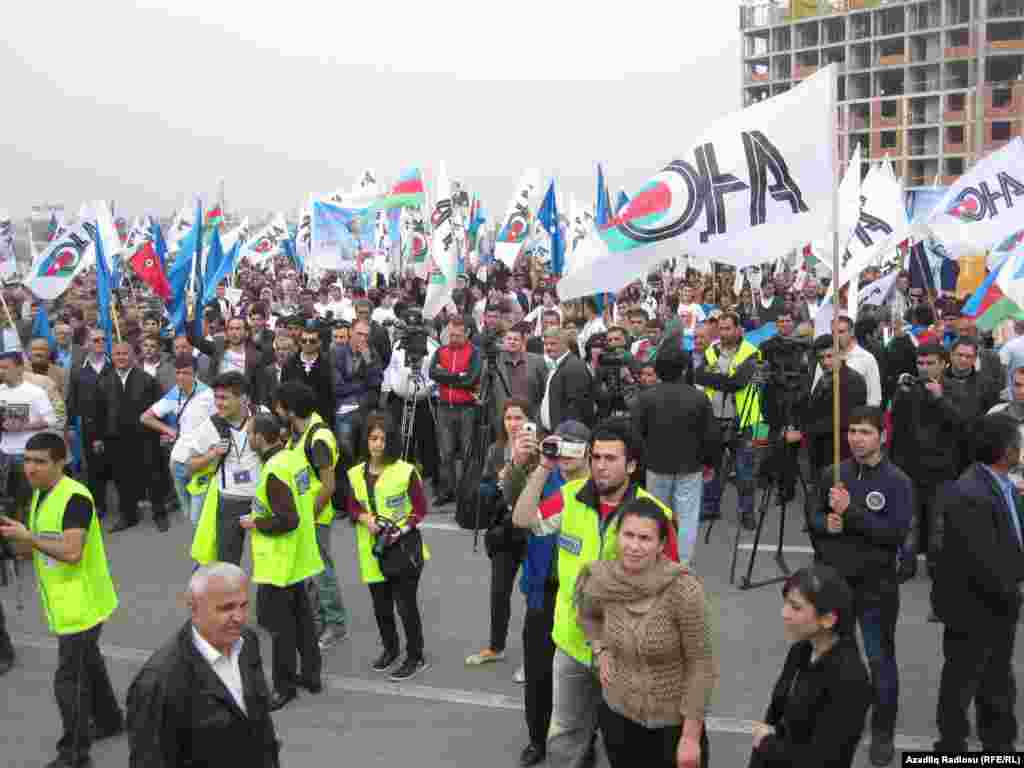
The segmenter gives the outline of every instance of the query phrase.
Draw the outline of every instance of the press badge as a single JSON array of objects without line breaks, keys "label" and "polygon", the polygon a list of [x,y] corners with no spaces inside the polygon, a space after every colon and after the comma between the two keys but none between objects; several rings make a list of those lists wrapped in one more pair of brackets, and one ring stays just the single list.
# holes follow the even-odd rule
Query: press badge
[{"label": "press badge", "polygon": [[300,495],[307,493],[310,489],[311,485],[310,475],[308,469],[303,469],[295,475],[296,485]]},{"label": "press badge", "polygon": [[237,485],[246,484],[251,482],[251,474],[249,470],[238,470],[233,473],[234,483]]},{"label": "press badge", "polygon": [[402,507],[406,498],[405,494],[400,494],[402,495],[393,496],[386,498],[385,505],[390,509],[396,509]]},{"label": "press badge", "polygon": [[[40,552],[42,563],[45,568],[56,568],[60,563],[53,557]],[[37,536],[42,539],[49,540],[59,540],[62,538],[62,534],[49,532],[38,532]]]},{"label": "press badge", "polygon": [[558,543],[559,547],[574,555],[579,556],[582,550],[582,541],[580,538],[569,536],[561,532],[558,536]]}]

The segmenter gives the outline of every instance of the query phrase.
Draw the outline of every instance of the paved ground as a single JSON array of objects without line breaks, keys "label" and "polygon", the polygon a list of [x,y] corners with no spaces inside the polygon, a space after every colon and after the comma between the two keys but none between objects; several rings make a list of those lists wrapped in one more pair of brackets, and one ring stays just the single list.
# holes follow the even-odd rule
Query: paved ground
[{"label": "paved ground", "polygon": [[[434,555],[423,576],[421,602],[431,668],[409,684],[392,684],[367,668],[379,649],[367,588],[358,582],[353,531],[347,524],[335,526],[334,545],[345,601],[351,613],[352,637],[325,656],[326,692],[318,697],[306,694],[275,718],[284,745],[283,765],[289,768],[311,768],[340,760],[366,766],[514,766],[526,739],[521,710],[521,688],[511,681],[520,659],[522,598],[515,595],[508,662],[467,670],[463,658],[483,646],[488,634],[488,562],[483,553],[473,553],[471,536],[455,529],[450,515],[434,514],[424,533]],[[709,545],[699,544],[695,566],[717,598],[721,617],[722,678],[709,725],[713,766],[744,766],[750,754],[749,721],[761,718],[787,649],[779,616],[781,601],[777,585],[743,592],[727,583],[735,527],[721,521],[715,526]],[[112,570],[120,591],[121,607],[104,630],[103,643],[115,687],[122,697],[140,663],[188,618],[178,597],[189,576],[187,524],[179,517],[168,534],[161,534],[149,523],[107,539]],[[0,682],[0,754],[9,768],[36,768],[52,758],[58,718],[51,685],[56,662],[55,642],[45,630],[33,584],[28,586],[24,611],[17,611],[13,586],[0,591],[19,655],[17,667]],[[940,625],[926,623],[928,582],[920,578],[904,587],[897,643],[902,688],[897,747],[924,748],[935,738],[934,715],[940,667]],[[786,540],[789,563],[796,568],[810,560],[797,508],[790,508]],[[127,765],[128,743],[123,737],[93,749],[97,768]],[[775,575],[772,557],[761,556],[754,578]],[[767,539],[774,543],[779,513],[770,511]],[[862,747],[856,765],[867,765],[866,747]],[[750,551],[741,551],[740,565],[744,567]],[[727,507],[734,508],[730,490]]]}]

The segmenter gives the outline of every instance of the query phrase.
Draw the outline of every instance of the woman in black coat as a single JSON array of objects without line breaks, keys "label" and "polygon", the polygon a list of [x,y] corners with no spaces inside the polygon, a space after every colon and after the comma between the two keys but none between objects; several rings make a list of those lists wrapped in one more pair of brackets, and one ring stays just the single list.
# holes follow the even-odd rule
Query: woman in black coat
[{"label": "woman in black coat", "polygon": [[851,591],[837,571],[829,566],[816,565],[799,570],[783,586],[784,607],[782,613],[787,635],[795,641],[788,654],[781,674],[775,686],[764,723],[755,723],[750,768],[847,768],[851,765],[864,728],[866,713],[872,699],[872,690],[856,639]]}]

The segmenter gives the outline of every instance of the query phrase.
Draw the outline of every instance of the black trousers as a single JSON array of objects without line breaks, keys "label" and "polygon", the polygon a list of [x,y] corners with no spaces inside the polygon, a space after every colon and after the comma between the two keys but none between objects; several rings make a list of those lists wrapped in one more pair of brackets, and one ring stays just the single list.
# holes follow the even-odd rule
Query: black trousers
[{"label": "black trousers", "polygon": [[[598,722],[611,768],[632,768],[636,766],[655,768],[677,768],[676,755],[683,725],[649,729],[613,711],[602,701],[598,715]],[[709,760],[709,745],[705,729],[701,732],[700,743],[701,749],[700,768],[707,768]]]},{"label": "black trousers", "polygon": [[[257,590],[257,602],[260,625],[270,633],[272,640],[272,672],[274,688],[280,693],[292,693],[300,682],[315,684],[321,684],[322,659],[315,631],[311,604],[305,582],[283,587],[259,583]],[[298,670],[297,658],[301,658],[302,670]]]},{"label": "black trousers", "polygon": [[109,463],[111,475],[118,494],[118,507],[121,520],[132,523],[139,520],[138,502],[145,497],[147,485],[151,482],[152,468],[144,466],[145,447],[141,438],[136,435],[104,440],[104,452]]},{"label": "black trousers", "polygon": [[490,641],[489,648],[500,653],[505,650],[511,614],[511,599],[515,584],[515,577],[525,557],[525,543],[505,551],[495,552],[491,558],[490,608],[491,610]]},{"label": "black trousers", "polygon": [[86,483],[95,501],[97,514],[100,518],[105,517],[107,497],[106,493],[107,485],[113,479],[111,465],[106,452],[96,453],[93,449],[93,441],[100,439],[98,435],[93,434],[86,430],[83,434],[82,443],[84,459],[86,464]]},{"label": "black trousers", "polygon": [[[226,497],[222,495],[219,499],[219,506],[217,512],[217,545],[218,559],[222,562],[229,562],[239,566],[244,552],[245,536],[245,530],[240,526],[239,521],[242,516],[248,515],[251,511],[251,499],[239,499]],[[212,480],[219,483],[219,474]]]},{"label": "black trousers", "polygon": [[75,765],[83,761],[89,754],[91,746],[91,720],[102,730],[111,729],[121,724],[122,716],[98,643],[102,628],[102,624],[80,633],[58,636],[58,665],[54,681],[54,690],[62,721],[62,735],[57,743],[58,753]]},{"label": "black trousers", "polygon": [[525,718],[531,743],[544,751],[552,714],[553,702],[553,675],[552,666],[556,648],[552,638],[557,590],[557,585],[548,585],[544,598],[543,606],[539,608],[527,608],[522,635],[523,644],[525,681],[524,692]]},{"label": "black trousers", "polygon": [[5,616],[2,604],[0,604],[0,660],[4,661],[9,660],[13,660],[14,656],[14,650],[11,639],[7,630]]},{"label": "black trousers", "polygon": [[944,664],[941,673],[937,717],[940,739],[935,748],[945,751],[965,750],[970,728],[966,714],[970,703],[974,701],[978,735],[985,750],[1011,750],[1017,736],[1018,726],[1015,714],[1016,689],[1012,664],[1016,627],[1016,623],[1006,622],[1000,625],[971,630],[946,626],[943,635]]},{"label": "black trousers", "polygon": [[418,586],[422,570],[418,568],[409,572],[398,579],[369,584],[374,612],[383,645],[388,651],[399,652],[400,645],[395,616],[395,606],[401,619],[406,638],[407,654],[410,658],[419,659],[423,658],[424,646],[422,623],[417,600]]}]

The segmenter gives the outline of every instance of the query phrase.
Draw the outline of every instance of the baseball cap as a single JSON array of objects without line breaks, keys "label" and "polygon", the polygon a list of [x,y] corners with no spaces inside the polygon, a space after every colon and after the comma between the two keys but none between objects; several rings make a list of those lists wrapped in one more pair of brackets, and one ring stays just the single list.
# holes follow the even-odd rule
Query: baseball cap
[{"label": "baseball cap", "polygon": [[561,423],[555,431],[555,435],[569,442],[584,443],[589,443],[591,438],[591,430],[578,420],[566,420]]}]

